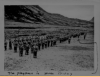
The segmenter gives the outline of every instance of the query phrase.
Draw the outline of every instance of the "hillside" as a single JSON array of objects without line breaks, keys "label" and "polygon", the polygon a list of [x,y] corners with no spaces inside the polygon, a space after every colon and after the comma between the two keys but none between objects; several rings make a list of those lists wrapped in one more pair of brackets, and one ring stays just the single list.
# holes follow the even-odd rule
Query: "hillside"
[{"label": "hillside", "polygon": [[89,21],[94,22],[94,17]]},{"label": "hillside", "polygon": [[5,8],[5,20],[8,21],[8,20],[11,21],[28,23],[41,24],[57,25],[70,26],[81,26],[79,25],[83,26],[86,25],[87,26],[92,24],[93,27],[93,22],[88,21],[84,20],[77,19],[65,17],[63,15],[57,14],[49,13],[42,9],[40,6],[36,5],[31,5],[33,6],[27,5],[13,5],[9,6],[11,5],[6,5]]}]

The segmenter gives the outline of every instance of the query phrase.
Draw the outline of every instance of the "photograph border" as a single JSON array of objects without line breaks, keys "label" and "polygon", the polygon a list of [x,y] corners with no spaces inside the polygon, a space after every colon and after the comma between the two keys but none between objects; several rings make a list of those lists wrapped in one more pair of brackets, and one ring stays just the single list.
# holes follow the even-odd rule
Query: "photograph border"
[{"label": "photograph border", "polygon": [[[99,54],[100,56],[99,48],[100,50],[99,46],[100,48],[100,39],[99,41],[100,37],[99,39],[100,34],[99,36],[100,30],[99,32],[100,25],[99,27],[100,23],[100,14],[99,16],[100,12],[100,7],[99,9],[100,5],[99,5],[100,3],[99,2],[87,0],[81,0],[83,1],[79,0],[40,0],[42,1],[38,0],[17,0],[19,1],[15,0],[17,1],[13,0],[1,0],[0,3],[0,19],[1,25],[0,27],[1,31],[0,29],[1,33],[0,31],[1,36],[0,43],[0,50],[3,51],[4,49],[4,5],[35,5],[33,4],[37,5],[35,4],[40,5],[49,5],[47,4],[52,5],[94,5],[94,18],[95,16],[94,25],[94,42],[95,44],[94,49],[95,63],[94,61],[95,65],[95,70],[91,72],[89,71],[76,71],[78,72],[74,71],[75,72],[71,71],[48,71],[48,72],[46,71],[29,71],[29,73],[33,73],[32,72],[34,73],[34,75],[32,74],[32,76],[43,76],[47,72],[47,73],[51,73],[51,74],[51,75],[50,74],[46,75],[45,76],[51,76],[52,76],[52,74],[53,73],[54,73],[53,76],[64,76],[64,75],[67,76],[84,76],[82,75],[86,76],[95,75],[93,76],[97,75],[95,76],[100,76],[100,72],[99,74],[100,68],[100,59],[98,58],[100,58]],[[8,75],[15,76],[20,76],[16,74],[18,74],[18,72],[20,72],[25,73],[26,71],[25,72],[19,71],[7,71],[9,72],[4,71],[4,52],[0,52],[0,75],[3,76],[10,76]],[[10,72],[11,74],[8,73]]]}]

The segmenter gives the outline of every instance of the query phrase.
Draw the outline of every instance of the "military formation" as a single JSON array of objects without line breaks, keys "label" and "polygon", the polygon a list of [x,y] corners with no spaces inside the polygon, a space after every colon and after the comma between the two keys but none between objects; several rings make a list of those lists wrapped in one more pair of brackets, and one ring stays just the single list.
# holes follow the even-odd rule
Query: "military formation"
[{"label": "military formation", "polygon": [[56,43],[57,39],[52,37],[51,39],[49,35],[49,37],[41,38],[37,36],[34,38],[31,37],[31,38],[26,37],[28,38],[25,37],[21,38],[16,38],[13,40],[9,39],[7,43],[7,40],[5,40],[5,42],[4,47],[6,52],[8,47],[9,50],[12,50],[13,49],[15,54],[16,53],[19,51],[19,56],[22,57],[23,56],[23,52],[25,51],[25,55],[29,55],[29,50],[31,50],[31,54],[32,53],[34,58],[37,58],[37,52],[41,50],[42,49],[49,47],[51,47],[55,45],[56,45]]},{"label": "military formation", "polygon": [[9,41],[5,40],[4,44],[4,48],[6,52],[8,50],[6,49],[13,50],[14,50],[14,54],[15,53],[19,52],[19,56],[22,57],[24,54],[23,53],[25,52],[25,55],[29,55],[29,49],[31,52],[32,55],[33,53],[33,58],[37,58],[37,52],[41,50],[49,47],[53,47],[53,46],[57,45],[57,42],[61,43],[65,41],[68,41],[68,45],[69,43],[70,45],[72,36],[74,38],[78,37],[79,40],[80,35],[84,35],[84,40],[86,37],[87,33],[82,32],[78,34],[72,34],[66,37],[67,36],[60,37],[56,38],[58,37],[50,36],[41,36],[43,37],[39,36],[35,36],[34,38],[32,37],[22,37],[18,38],[20,37],[16,38],[7,40]]}]

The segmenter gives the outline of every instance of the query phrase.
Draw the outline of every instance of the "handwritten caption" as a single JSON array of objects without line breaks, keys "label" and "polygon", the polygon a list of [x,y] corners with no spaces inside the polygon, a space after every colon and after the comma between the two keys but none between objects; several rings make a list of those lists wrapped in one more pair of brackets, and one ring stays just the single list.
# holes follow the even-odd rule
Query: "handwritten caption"
[{"label": "handwritten caption", "polygon": [[46,71],[48,72],[35,71],[36,72],[8,72],[8,75],[12,76],[10,75],[15,76],[31,76],[38,75],[42,76],[49,75],[54,75],[52,76],[57,75],[60,76],[58,75],[65,76],[72,76],[72,73],[64,72],[63,71],[53,72],[52,71],[50,72]]}]

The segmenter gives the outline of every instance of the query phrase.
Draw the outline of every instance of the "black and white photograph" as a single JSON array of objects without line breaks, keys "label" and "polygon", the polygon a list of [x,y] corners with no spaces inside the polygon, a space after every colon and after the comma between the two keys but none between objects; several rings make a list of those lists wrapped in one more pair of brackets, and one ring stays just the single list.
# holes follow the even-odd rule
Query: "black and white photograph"
[{"label": "black and white photograph", "polygon": [[95,20],[94,13],[94,5],[4,5],[4,71],[94,71],[94,18]]}]

